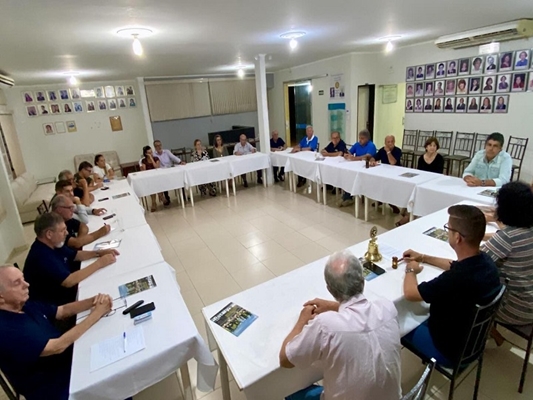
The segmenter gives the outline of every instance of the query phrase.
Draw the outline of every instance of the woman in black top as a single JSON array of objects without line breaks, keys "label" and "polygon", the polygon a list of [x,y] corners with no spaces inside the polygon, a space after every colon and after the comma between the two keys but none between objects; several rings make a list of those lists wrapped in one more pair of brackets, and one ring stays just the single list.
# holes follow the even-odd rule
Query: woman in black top
[{"label": "woman in black top", "polygon": [[[424,154],[420,156],[417,165],[417,169],[424,171],[442,174],[444,169],[444,157],[437,152],[440,147],[437,137],[429,137],[426,141],[424,146],[426,150]],[[402,213],[402,218],[394,225],[399,226],[409,222],[409,215],[406,213]]]}]

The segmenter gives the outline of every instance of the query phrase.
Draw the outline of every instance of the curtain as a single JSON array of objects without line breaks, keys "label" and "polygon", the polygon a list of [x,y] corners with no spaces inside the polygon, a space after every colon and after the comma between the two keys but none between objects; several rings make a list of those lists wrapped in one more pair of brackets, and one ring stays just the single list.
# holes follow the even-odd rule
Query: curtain
[{"label": "curtain", "polygon": [[209,87],[211,103],[212,115],[230,114],[257,111],[257,101],[256,94],[255,79],[209,79]]}]

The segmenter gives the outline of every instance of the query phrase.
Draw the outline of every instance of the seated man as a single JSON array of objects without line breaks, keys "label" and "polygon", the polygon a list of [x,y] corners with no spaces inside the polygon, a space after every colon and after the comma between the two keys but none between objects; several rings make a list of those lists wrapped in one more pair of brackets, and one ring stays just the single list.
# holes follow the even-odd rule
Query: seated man
[{"label": "seated man", "polygon": [[52,198],[50,202],[51,203],[57,195],[64,195],[70,198],[76,206],[73,217],[86,224],[89,222],[88,216],[89,214],[99,216],[104,214],[108,211],[104,208],[99,208],[95,209],[86,206],[82,204],[80,198],[74,195],[74,189],[71,181],[63,180],[58,180],[55,185],[55,194]]},{"label": "seated man", "polygon": [[[153,142],[154,148],[154,156],[158,157],[160,164],[160,168],[167,168],[172,167],[175,165],[185,165],[186,163],[176,156],[168,149],[163,149],[162,143],[160,140],[156,140]],[[164,191],[163,194],[165,198],[164,206],[169,206],[171,202],[170,197],[168,191]]]},{"label": "seated man", "polygon": [[[430,315],[428,320],[406,336],[404,340],[409,341],[424,354],[435,359],[444,367],[452,367],[461,355],[471,326],[475,304],[484,305],[490,303],[498,293],[501,286],[498,269],[492,260],[486,253],[480,252],[480,243],[485,233],[486,221],[484,214],[478,208],[468,205],[456,205],[448,208],[449,220],[444,227],[448,233],[448,241],[458,257],[456,261],[426,255],[410,250],[404,251],[404,259],[408,262],[403,286],[405,298],[409,301],[424,301],[430,304]],[[421,262],[425,262],[445,270],[440,276],[430,281],[418,284],[416,276],[422,269]]]},{"label": "seated man", "polygon": [[342,140],[338,131],[333,131],[330,136],[331,142],[321,151],[321,155],[325,157],[332,157],[343,156],[347,151],[346,143]]},{"label": "seated man", "polygon": [[370,158],[370,166],[376,166],[380,162],[383,164],[388,164],[392,165],[401,166],[400,160],[402,153],[401,149],[395,146],[395,139],[394,135],[388,135],[385,139],[385,144],[376,154],[376,155]]},{"label": "seated man", "polygon": [[78,183],[75,179],[75,177],[70,170],[62,170],[58,176],[58,180],[64,180],[68,181],[72,184],[73,188],[73,194],[80,199],[80,202],[88,208],[94,200],[94,196],[89,190],[87,182],[85,179],[81,179]]},{"label": "seated man", "polygon": [[504,143],[504,138],[502,134],[495,132],[488,136],[485,143],[485,149],[477,152],[463,174],[463,178],[467,185],[472,187],[481,186],[493,186],[500,187],[511,180],[512,160],[509,154],[502,150]]},{"label": "seated man", "polygon": [[98,154],[95,156],[94,163],[93,172],[100,180],[109,179],[113,179],[115,175],[113,168],[108,164],[102,154]]},{"label": "seated man", "polygon": [[79,185],[81,181],[86,180],[88,191],[91,192],[102,187],[103,183],[100,181],[97,182],[97,178],[93,172],[93,166],[89,162],[85,161],[81,162],[78,168],[78,173],[74,174],[74,179]]},{"label": "seated man", "polygon": [[57,195],[51,203],[51,211],[55,212],[63,218],[67,229],[67,236],[65,240],[65,245],[74,249],[81,249],[86,245],[108,234],[111,229],[110,225],[105,224],[97,231],[90,233],[86,224],[74,218],[73,217],[76,207],[70,198],[63,195]]},{"label": "seated man", "polygon": [[[292,153],[295,153],[301,151],[318,151],[318,138],[314,135],[314,131],[312,125],[306,125],[306,136],[302,138],[299,144],[293,148]],[[298,182],[297,187],[301,187],[306,183],[306,179],[298,176]]]},{"label": "seated man", "polygon": [[[76,300],[77,284],[97,271],[115,262],[118,251],[114,250],[82,251],[76,251],[64,245],[67,234],[66,226],[61,215],[51,212],[38,216],[34,224],[36,238],[30,249],[24,264],[24,278],[30,285],[30,295],[32,300],[41,301],[56,305],[63,305]],[[71,266],[73,261],[82,261],[91,259],[96,257],[101,257],[83,269],[75,270]]]},{"label": "seated man", "polygon": [[296,325],[283,342],[279,357],[281,366],[287,368],[306,368],[315,363],[323,370],[324,390],[319,386],[311,386],[287,397],[288,400],[348,399],[353,400],[397,400],[401,397],[400,378],[400,333],[396,309],[393,303],[382,298],[371,302],[367,300],[363,294],[364,284],[363,269],[359,260],[349,251],[334,253],[327,262],[324,275],[328,290],[337,301],[316,299],[306,302]]},{"label": "seated man", "polygon": [[[370,140],[370,132],[366,129],[364,129],[359,132],[358,137],[358,141],[350,148],[349,152],[344,155],[345,160],[350,161],[369,160],[374,157],[375,157],[377,152],[375,144]],[[353,204],[354,200],[350,193],[345,192],[342,197],[341,202],[338,206],[344,207]]]},{"label": "seated man", "polygon": [[[286,146],[284,140],[280,138],[277,130],[273,130],[270,141],[270,145],[271,151],[280,151],[285,150]],[[273,166],[274,178],[275,182],[284,181],[284,167]],[[279,173],[277,172],[279,168]]]},{"label": "seated man", "polygon": [[[248,142],[248,137],[244,134],[239,135],[239,143],[236,144],[234,148],[233,154],[238,156],[256,153],[257,150]],[[257,184],[263,184],[262,177],[262,170],[257,170]],[[243,186],[248,187],[247,179],[245,173],[240,177],[243,181]]]},{"label": "seated man", "polygon": [[[88,299],[59,306],[29,300],[28,284],[25,280],[21,271],[10,265],[0,266],[0,338],[0,368],[10,381],[16,391],[29,400],[51,399],[56,400],[68,400],[69,390],[73,343],[112,309],[112,300],[110,296],[100,294]],[[90,314],[71,329],[62,335],[52,324],[59,320],[64,320],[86,310],[91,310]]]}]

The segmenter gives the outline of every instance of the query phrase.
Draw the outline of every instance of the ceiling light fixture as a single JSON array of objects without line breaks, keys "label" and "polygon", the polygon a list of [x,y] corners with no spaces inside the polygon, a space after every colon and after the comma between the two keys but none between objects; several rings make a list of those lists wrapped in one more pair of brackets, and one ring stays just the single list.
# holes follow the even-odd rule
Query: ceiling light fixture
[{"label": "ceiling light fixture", "polygon": [[297,40],[295,39],[302,37],[306,35],[306,32],[300,31],[296,31],[292,32],[288,32],[281,35],[280,34],[280,38],[286,39],[290,39],[289,45],[291,50],[295,50],[297,48],[298,44]]},{"label": "ceiling light fixture", "polygon": [[388,53],[394,50],[394,46],[393,41],[395,41],[401,38],[401,36],[399,35],[391,35],[379,38],[378,37],[378,41],[385,41],[387,42],[384,51],[385,49],[385,53]]},{"label": "ceiling light fixture", "polygon": [[242,79],[243,77],[244,79],[245,73],[245,72],[243,68],[239,68],[237,71],[237,76]]},{"label": "ceiling light fixture", "polygon": [[385,48],[385,52],[388,53],[392,51],[394,49],[394,45],[393,45],[392,41],[389,40],[386,45]]},{"label": "ceiling light fixture", "polygon": [[128,28],[117,29],[116,34],[122,37],[129,38],[133,38],[132,48],[134,53],[138,56],[143,56],[143,48],[139,38],[144,38],[153,35],[153,30],[148,28],[138,27],[126,27]]},{"label": "ceiling light fixture", "polygon": [[132,46],[134,54],[138,56],[142,56],[143,54],[143,48],[141,43],[137,35],[134,34],[133,37],[133,41]]},{"label": "ceiling light fixture", "polygon": [[78,81],[76,77],[75,76],[71,76],[69,79],[69,83],[72,85],[77,85],[78,83]]}]

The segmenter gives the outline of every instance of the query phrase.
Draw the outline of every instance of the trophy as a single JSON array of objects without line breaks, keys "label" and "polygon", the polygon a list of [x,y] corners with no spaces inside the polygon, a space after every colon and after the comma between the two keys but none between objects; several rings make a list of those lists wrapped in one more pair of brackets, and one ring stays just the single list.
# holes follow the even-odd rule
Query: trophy
[{"label": "trophy", "polygon": [[378,262],[382,259],[382,255],[379,252],[379,250],[377,242],[377,228],[375,225],[370,231],[370,240],[368,244],[368,249],[364,256],[366,261],[371,262]]}]

